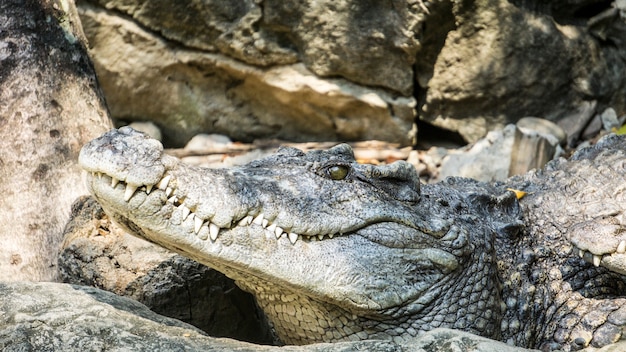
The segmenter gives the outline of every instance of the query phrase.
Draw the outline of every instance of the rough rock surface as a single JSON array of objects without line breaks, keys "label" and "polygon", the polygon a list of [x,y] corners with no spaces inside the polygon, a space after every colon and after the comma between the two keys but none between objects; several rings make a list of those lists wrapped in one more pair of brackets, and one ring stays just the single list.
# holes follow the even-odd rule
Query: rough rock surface
[{"label": "rough rock surface", "polygon": [[119,295],[131,298],[147,306],[154,312],[189,323],[216,337],[230,337],[240,340],[266,344],[274,342],[263,314],[257,307],[251,295],[242,291],[229,279],[222,274],[203,265],[128,234],[112,223],[92,197],[82,197],[73,204],[71,217],[65,230],[65,238],[59,258],[59,268],[61,279],[67,283],[96,287]]},{"label": "rough rock surface", "polygon": [[62,238],[62,230],[68,218],[71,204],[79,196],[87,193],[77,162],[78,153],[83,144],[111,127],[102,95],[98,87],[93,67],[87,55],[84,37],[73,1],[19,1],[0,1],[0,195],[0,280],[53,280],[57,278],[56,257]]},{"label": "rough rock surface", "polygon": [[365,87],[341,78],[320,79],[301,63],[267,67],[254,66],[217,52],[209,52],[180,47],[180,43],[172,43],[123,16],[116,16],[117,13],[88,5],[82,5],[81,12],[85,32],[90,39],[92,56],[113,115],[119,119],[151,120],[163,127],[164,142],[171,145],[183,146],[192,136],[202,132],[227,134],[234,139],[248,141],[262,137],[298,140],[349,140],[372,139],[391,140],[410,145],[414,134],[415,99],[409,95],[402,96],[382,89]]},{"label": "rough rock surface", "polygon": [[42,351],[178,351],[243,351],[345,352],[358,350],[369,351],[427,352],[438,350],[465,352],[522,352],[527,350],[514,347],[463,332],[441,329],[430,332],[411,344],[400,345],[389,341],[366,341],[279,347],[255,345],[233,340],[208,337],[196,328],[176,320],[160,316],[139,303],[95,288],[64,284],[16,282],[0,284],[0,349],[5,352]]},{"label": "rough rock surface", "polygon": [[81,4],[81,13],[95,63],[114,116],[125,120],[152,120],[166,129],[165,143],[181,146],[195,133],[222,133],[239,140],[276,137],[291,140],[340,140],[377,139],[410,144],[414,135],[411,123],[416,114],[425,121],[459,132],[467,141],[475,141],[491,130],[526,116],[538,116],[554,120],[575,115],[588,106],[594,106],[593,115],[611,106],[619,117],[626,112],[626,40],[626,11],[621,1],[529,1],[483,0],[468,2],[458,0],[330,1],[242,1],[238,2],[198,1],[183,4],[141,0],[95,0]]},{"label": "rough rock surface", "polygon": [[[437,125],[458,131],[469,140],[475,140],[497,125],[513,121],[523,116],[538,116],[553,120],[560,118],[595,100],[600,102],[597,112],[601,112],[607,105],[616,107],[621,113],[625,113],[626,66],[624,37],[626,25],[610,2],[595,5],[587,1],[556,1],[548,3],[540,1],[517,1],[482,0],[469,3],[458,1],[452,1],[451,11],[455,22],[454,29],[449,32],[432,69],[432,77],[423,77],[418,71],[420,86],[425,88],[421,117]],[[612,31],[612,36],[601,39],[589,27],[605,11],[612,12],[611,17],[597,26]]]}]

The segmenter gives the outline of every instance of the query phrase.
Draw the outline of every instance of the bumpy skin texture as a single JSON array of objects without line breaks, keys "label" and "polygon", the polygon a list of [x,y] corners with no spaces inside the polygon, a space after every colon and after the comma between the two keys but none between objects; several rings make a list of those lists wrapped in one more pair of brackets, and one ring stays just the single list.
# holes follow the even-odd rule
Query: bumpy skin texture
[{"label": "bumpy skin texture", "polygon": [[[384,166],[359,165],[348,146],[342,144],[329,150],[305,153],[286,147],[273,156],[233,169],[204,169],[186,165],[164,154],[161,144],[129,128],[111,131],[83,147],[79,161],[88,172],[88,187],[111,217],[135,234],[197,260],[232,277],[240,287],[254,294],[284,344],[367,339],[389,339],[407,343],[421,332],[440,327],[460,329],[527,347],[572,350],[609,344],[621,338],[626,321],[625,277],[587,262],[578,256],[579,250],[572,245],[573,235],[608,220],[598,221],[599,208],[592,205],[592,200],[616,206],[608,216],[619,226],[604,229],[619,231],[623,213],[624,153],[626,142],[616,137],[605,139],[594,149],[576,154],[573,162],[558,161],[543,171],[494,185],[461,178],[450,178],[440,183],[420,186],[416,171],[404,161]],[[519,203],[510,187],[530,192]],[[581,250],[583,257],[593,261],[594,255]],[[619,251],[621,241],[616,241],[614,253]],[[590,187],[599,176],[604,180]]]}]

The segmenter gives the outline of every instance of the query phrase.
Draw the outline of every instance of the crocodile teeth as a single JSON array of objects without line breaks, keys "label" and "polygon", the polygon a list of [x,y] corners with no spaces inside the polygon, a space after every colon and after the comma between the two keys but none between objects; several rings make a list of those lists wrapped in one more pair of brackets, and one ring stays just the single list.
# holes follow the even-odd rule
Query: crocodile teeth
[{"label": "crocodile teeth", "polygon": [[597,267],[599,266],[601,261],[601,257],[597,255],[593,255],[593,265]]},{"label": "crocodile teeth", "polygon": [[189,208],[182,204],[179,207],[182,213],[182,219],[183,221],[186,220],[190,213],[191,212]]},{"label": "crocodile teeth", "polygon": [[269,231],[273,233],[275,232],[277,226],[276,224],[272,224],[268,226],[267,229]]},{"label": "crocodile teeth", "polygon": [[125,202],[129,201],[135,192],[137,188],[137,186],[131,184],[127,184],[126,187],[124,197]]},{"label": "crocodile teeth", "polygon": [[288,234],[289,239],[292,244],[295,244],[298,239],[298,234],[292,232]]},{"label": "crocodile teeth", "polygon": [[111,180],[111,187],[115,188],[117,184],[118,184],[120,180],[114,177],[112,177]]},{"label": "crocodile teeth", "polygon": [[260,213],[254,218],[253,223],[258,225],[262,225],[263,223],[264,217],[263,219],[264,214],[262,213]]},{"label": "crocodile teeth", "polygon": [[148,185],[144,186],[146,187],[146,193],[149,194],[150,194],[151,191],[153,187],[153,185]]},{"label": "crocodile teeth", "polygon": [[275,234],[277,239],[282,235],[284,230],[282,228],[277,226],[274,231]]},{"label": "crocodile teeth", "polygon": [[578,249],[578,254],[580,258],[583,258],[584,256],[584,250]]},{"label": "crocodile teeth", "polygon": [[247,216],[245,217],[239,221],[238,225],[241,226],[246,226],[250,225],[253,221],[253,217],[251,216]]},{"label": "crocodile teeth", "polygon": [[196,217],[194,219],[194,230],[196,234],[197,234],[202,226],[203,222],[202,218]]},{"label": "crocodile teeth", "polygon": [[169,187],[167,187],[165,191],[166,195],[166,197],[169,197],[173,191],[173,189]]},{"label": "crocodile teeth", "polygon": [[178,200],[179,199],[175,196],[171,196],[173,197],[170,197],[167,201],[173,204],[177,202]]},{"label": "crocodile teeth", "polygon": [[266,219],[263,219],[262,222],[261,226],[264,228],[267,228],[269,223],[270,222]]},{"label": "crocodile teeth", "polygon": [[167,187],[171,178],[171,176],[169,175],[161,179],[157,184],[157,188],[161,189],[162,190],[166,190]]},{"label": "crocodile teeth", "polygon": [[217,239],[220,229],[216,224],[212,223],[210,223],[209,226],[209,231],[211,240],[214,241]]},{"label": "crocodile teeth", "polygon": [[619,253],[625,253],[626,251],[626,241],[624,240],[622,240],[618,245],[616,252]]},{"label": "crocodile teeth", "polygon": [[317,237],[319,240],[323,240],[324,239],[324,235],[320,234],[318,235],[317,236]]},{"label": "crocodile teeth", "polygon": [[[208,237],[208,230],[202,231],[202,227],[200,232],[199,230],[197,234],[197,235],[199,239],[204,240],[206,240]],[[206,228],[206,226],[203,227]]]},{"label": "crocodile teeth", "polygon": [[331,240],[334,236],[334,234],[329,234],[328,236]]}]

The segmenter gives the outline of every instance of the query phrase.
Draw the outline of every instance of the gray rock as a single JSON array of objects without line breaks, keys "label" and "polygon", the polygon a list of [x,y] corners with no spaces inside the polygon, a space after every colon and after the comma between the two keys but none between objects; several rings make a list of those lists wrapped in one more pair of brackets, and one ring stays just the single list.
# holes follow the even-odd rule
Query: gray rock
[{"label": "gray rock", "polygon": [[605,131],[610,131],[614,128],[618,128],[620,125],[617,115],[614,109],[612,108],[607,108],[601,115],[600,113],[600,118],[602,122],[602,126]]},{"label": "gray rock", "polygon": [[263,2],[262,6],[255,1],[247,0],[236,3],[212,0],[182,4],[163,2],[100,0],[101,6],[131,15],[134,20],[166,38],[181,43],[185,46],[220,53],[255,66],[285,65],[302,61],[312,71],[321,76],[341,76],[351,81],[372,86],[381,86],[407,95],[411,94],[413,86],[412,66],[418,46],[414,37],[408,35],[419,22],[420,9],[416,6],[408,6],[401,1],[387,2],[365,2],[358,0],[349,0],[338,3],[332,0],[298,3],[271,0]]},{"label": "gray rock", "polygon": [[137,121],[129,124],[129,126],[136,130],[143,132],[149,135],[150,137],[160,141],[162,141],[162,134],[160,128],[152,122],[147,122]]},{"label": "gray rock", "polygon": [[108,292],[93,288],[66,284],[18,282],[14,283],[0,283],[0,349],[4,351],[136,351],[231,350],[238,347],[244,350],[256,350],[255,346],[230,340],[209,338],[197,329],[185,323],[158,315],[136,301],[120,297]]},{"label": "gray rock", "polygon": [[625,110],[626,64],[623,59],[623,45],[618,43],[604,43],[589,32],[584,20],[575,16],[589,12],[585,2],[556,1],[548,3],[536,1],[513,2],[494,0],[473,1],[471,7],[453,0],[451,8],[454,23],[434,64],[431,78],[420,80],[420,86],[425,89],[420,117],[438,126],[457,131],[469,141],[475,141],[488,131],[514,121],[523,116],[541,116],[554,121],[582,109],[590,100],[607,101],[619,111]]},{"label": "gray rock", "polygon": [[53,280],[57,278],[56,258],[70,206],[77,197],[87,193],[76,161],[82,144],[112,127],[103,98],[97,84],[96,76],[86,50],[84,37],[73,1],[62,2],[62,7],[55,2],[11,0],[0,2],[0,195],[0,280]]},{"label": "gray rock", "polygon": [[567,136],[562,128],[555,124],[547,120],[534,117],[526,117],[521,119],[517,122],[513,146],[510,157],[510,161],[509,176],[520,175],[525,173],[533,169],[540,169],[549,161],[562,154],[563,150],[561,146],[566,144]]},{"label": "gray rock", "polygon": [[230,146],[232,142],[227,136],[215,134],[199,134],[195,136],[186,144],[184,150],[192,154],[203,154],[203,153],[220,151],[220,149],[226,150]]},{"label": "gray rock", "polygon": [[510,161],[516,128],[515,125],[508,125],[503,129],[489,132],[486,137],[469,146],[455,150],[450,150],[442,160],[439,175],[432,182],[439,181],[449,176],[459,176],[468,177],[483,181],[503,180],[507,179],[509,175]]},{"label": "gray rock", "polygon": [[[90,40],[94,63],[113,116],[126,120],[151,120],[163,127],[164,143],[175,146],[182,146],[193,136],[199,133],[213,133],[224,134],[236,140],[251,141],[257,138],[277,138],[297,141],[314,140],[354,140],[367,139],[392,140],[408,146],[414,137],[415,100],[412,96],[402,95],[379,88],[369,88],[342,78],[322,79],[301,63],[263,68],[234,59],[219,52],[215,53],[180,47],[151,32],[115,12],[83,4],[80,11],[86,34]],[[377,71],[374,76],[382,79],[384,75]],[[355,69],[360,64],[349,62]],[[411,76],[410,70],[405,74]]]},{"label": "gray rock", "polygon": [[197,329],[185,323],[158,315],[139,303],[95,288],[55,283],[14,282],[0,284],[0,349],[5,352],[24,351],[232,351],[337,351],[356,351],[354,350],[421,352],[440,350],[464,352],[481,351],[517,352],[530,351],[462,332],[445,329],[437,329],[418,337],[414,343],[402,345],[389,341],[369,340],[365,341],[278,347],[256,345],[229,339],[208,337]]},{"label": "gray rock", "polygon": [[619,114],[626,110],[626,64],[623,59],[625,24],[617,8],[605,2],[590,11],[588,1],[530,1],[480,0],[470,7],[458,0],[377,2],[353,0],[338,3],[331,0],[291,2],[264,1],[262,5],[250,0],[238,2],[196,1],[183,5],[150,1],[99,0],[99,5],[82,5],[82,16],[98,72],[114,116],[123,119],[150,119],[167,128],[165,142],[181,146],[196,133],[220,133],[245,142],[258,138],[281,138],[295,141],[376,139],[411,144],[414,133],[411,122],[418,108],[420,119],[460,133],[466,140],[474,142],[490,131],[527,116],[541,116],[555,121],[583,110],[590,101],[600,101],[599,110],[612,105]]}]

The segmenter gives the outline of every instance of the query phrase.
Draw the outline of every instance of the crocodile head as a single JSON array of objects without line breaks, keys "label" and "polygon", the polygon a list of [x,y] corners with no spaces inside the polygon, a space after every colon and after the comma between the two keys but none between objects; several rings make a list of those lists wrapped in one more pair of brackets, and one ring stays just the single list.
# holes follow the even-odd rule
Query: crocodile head
[{"label": "crocodile head", "polygon": [[226,169],[211,169],[189,166],[164,153],[161,144],[128,127],[106,133],[83,147],[78,161],[88,173],[88,187],[110,217],[138,236],[173,250],[223,272],[245,290],[253,293],[283,342],[291,344],[376,338],[407,340],[421,332],[437,327],[461,328],[488,336],[497,336],[499,301],[493,265],[492,232],[482,214],[471,204],[476,197],[459,195],[451,179],[448,186],[421,192],[419,178],[412,166],[402,161],[383,166],[363,165],[356,162],[349,146],[339,145],[326,151],[303,152],[293,148],[282,148],[276,154],[243,166]]}]

